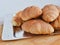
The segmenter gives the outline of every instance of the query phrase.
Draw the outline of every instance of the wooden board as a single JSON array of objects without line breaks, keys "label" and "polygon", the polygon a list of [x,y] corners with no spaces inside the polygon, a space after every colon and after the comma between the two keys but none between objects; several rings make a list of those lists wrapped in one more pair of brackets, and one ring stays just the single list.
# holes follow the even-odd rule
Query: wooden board
[{"label": "wooden board", "polygon": [[8,41],[6,42],[0,41],[0,45],[60,45],[60,35],[50,36],[44,35],[46,36],[39,36],[28,39],[19,40],[13,41]]}]

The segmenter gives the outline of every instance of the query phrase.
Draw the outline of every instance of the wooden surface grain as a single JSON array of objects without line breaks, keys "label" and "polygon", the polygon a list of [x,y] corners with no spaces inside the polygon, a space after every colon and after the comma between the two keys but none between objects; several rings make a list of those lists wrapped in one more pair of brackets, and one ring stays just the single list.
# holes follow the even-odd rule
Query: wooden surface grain
[{"label": "wooden surface grain", "polygon": [[39,36],[28,39],[17,40],[15,41],[11,41],[3,42],[5,41],[0,41],[0,45],[60,45],[60,35],[49,36],[47,35],[42,35],[44,36]]}]

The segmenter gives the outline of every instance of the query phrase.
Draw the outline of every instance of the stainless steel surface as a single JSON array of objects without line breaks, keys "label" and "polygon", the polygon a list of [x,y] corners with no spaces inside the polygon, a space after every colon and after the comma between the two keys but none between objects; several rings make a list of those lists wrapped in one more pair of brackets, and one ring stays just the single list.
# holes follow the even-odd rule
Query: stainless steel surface
[{"label": "stainless steel surface", "polygon": [[[14,40],[26,38],[30,38],[26,36],[24,36],[24,31],[20,31],[15,33],[15,38],[14,36],[14,32],[13,27],[11,22],[12,18],[12,16],[11,15],[7,15],[4,19],[3,29],[2,36],[2,40],[6,41],[9,40]],[[19,37],[18,38],[18,36],[19,36]]]},{"label": "stainless steel surface", "polygon": [[13,30],[13,28],[11,22],[11,17],[10,19],[11,15],[7,15],[4,19],[3,29],[2,36],[2,40],[9,40],[14,39]]}]

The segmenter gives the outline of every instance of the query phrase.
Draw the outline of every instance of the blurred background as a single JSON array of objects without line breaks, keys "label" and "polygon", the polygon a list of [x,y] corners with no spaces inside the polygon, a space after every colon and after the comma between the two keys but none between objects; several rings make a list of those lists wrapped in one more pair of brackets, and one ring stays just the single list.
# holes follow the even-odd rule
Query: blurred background
[{"label": "blurred background", "polygon": [[8,14],[13,14],[19,11],[19,10],[23,10],[25,8],[29,6],[34,5],[38,6],[42,8],[43,6],[47,4],[51,4],[60,5],[60,0],[0,0],[0,18],[1,18],[7,15]]}]

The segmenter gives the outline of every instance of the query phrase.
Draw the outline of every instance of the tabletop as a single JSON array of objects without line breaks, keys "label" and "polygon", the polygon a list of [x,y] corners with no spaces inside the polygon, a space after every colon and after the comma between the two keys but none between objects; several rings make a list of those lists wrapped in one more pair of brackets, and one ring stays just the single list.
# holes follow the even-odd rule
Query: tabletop
[{"label": "tabletop", "polygon": [[56,35],[52,36],[44,35],[46,36],[42,35],[44,36],[39,36],[27,39],[18,40],[14,41],[9,41],[3,42],[5,41],[0,41],[0,45],[60,45],[60,35]]}]

